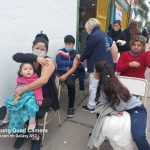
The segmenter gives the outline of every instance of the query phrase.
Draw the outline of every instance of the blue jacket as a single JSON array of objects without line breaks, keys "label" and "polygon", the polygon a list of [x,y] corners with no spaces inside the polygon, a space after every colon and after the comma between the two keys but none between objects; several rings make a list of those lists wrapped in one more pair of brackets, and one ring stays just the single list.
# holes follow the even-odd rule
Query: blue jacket
[{"label": "blue jacket", "polygon": [[[73,48],[72,50],[68,52],[65,48],[58,50],[56,57],[57,70],[63,71],[67,71],[72,67],[74,59],[77,53]],[[83,63],[82,65],[81,63],[78,67],[78,69],[83,69],[84,67]]]},{"label": "blue jacket", "polygon": [[80,57],[81,62],[85,60],[86,58],[87,60],[87,64],[88,72],[90,73],[94,72],[94,66],[96,62],[101,61],[106,61],[112,64],[113,67],[113,61],[111,51],[111,47],[113,42],[111,38],[97,26],[97,28],[96,26],[88,37],[87,42],[87,46],[83,53],[81,55],[81,59]]}]

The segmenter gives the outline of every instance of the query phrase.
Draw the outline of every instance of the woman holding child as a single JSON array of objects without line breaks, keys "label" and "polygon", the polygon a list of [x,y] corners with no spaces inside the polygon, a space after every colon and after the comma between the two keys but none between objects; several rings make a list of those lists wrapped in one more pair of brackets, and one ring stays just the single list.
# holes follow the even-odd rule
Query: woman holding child
[{"label": "woman holding child", "polygon": [[[34,63],[34,66],[36,70],[36,72],[39,78],[33,82],[29,84],[22,87],[18,87],[15,91],[15,96],[18,96],[27,91],[33,90],[37,88],[42,86],[43,96],[44,99],[42,104],[43,105],[39,106],[39,111],[37,112],[36,119],[40,119],[41,118],[45,115],[46,111],[48,111],[50,107],[53,107],[55,111],[56,110],[59,109],[59,105],[56,86],[55,83],[55,66],[52,59],[46,55],[48,51],[48,42],[49,42],[48,38],[46,34],[40,33],[41,34],[36,35],[35,39],[33,42],[32,51],[33,49],[33,54],[29,53],[18,53],[13,56],[13,58],[16,62],[25,63],[27,62]],[[34,133],[34,139],[32,139],[31,148],[31,150],[40,150],[41,138],[40,134],[38,133]],[[15,148],[19,149],[23,144],[24,138],[19,138],[21,137],[17,138],[14,144],[14,148]],[[36,128],[34,129],[38,129],[38,125],[36,122]]]}]

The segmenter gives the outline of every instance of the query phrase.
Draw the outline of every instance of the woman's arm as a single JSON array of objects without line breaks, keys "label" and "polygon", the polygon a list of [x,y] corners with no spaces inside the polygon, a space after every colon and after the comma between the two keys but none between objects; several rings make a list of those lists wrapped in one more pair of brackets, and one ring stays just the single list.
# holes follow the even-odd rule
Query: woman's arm
[{"label": "woman's arm", "polygon": [[48,59],[46,58],[40,57],[35,55],[31,53],[17,53],[15,54],[14,54],[12,58],[13,58],[14,61],[21,63],[30,63],[37,62],[42,65],[48,65]]},{"label": "woman's arm", "polygon": [[121,72],[125,71],[130,67],[129,64],[129,63],[126,58],[128,57],[127,54],[129,52],[123,52],[119,58],[116,66],[116,70],[117,72]]},{"label": "woman's arm", "polygon": [[112,48],[111,52],[114,64],[115,63],[117,62],[118,54],[118,50],[117,46],[115,42],[113,42],[112,47],[110,48]]},{"label": "woman's arm", "polygon": [[54,71],[55,70],[55,66],[54,63],[51,58],[45,58],[48,59],[49,65],[42,65],[41,75],[40,78],[39,78],[30,84],[27,85],[23,87],[20,87],[16,88],[15,92],[15,96],[17,96],[27,91],[32,90],[33,90],[42,86],[47,83],[50,77]]},{"label": "woman's arm", "polygon": [[20,63],[23,63],[32,62],[30,63],[35,62],[37,61],[37,57],[39,57],[31,53],[17,53],[15,54],[14,54],[12,58],[13,58],[13,60]]}]

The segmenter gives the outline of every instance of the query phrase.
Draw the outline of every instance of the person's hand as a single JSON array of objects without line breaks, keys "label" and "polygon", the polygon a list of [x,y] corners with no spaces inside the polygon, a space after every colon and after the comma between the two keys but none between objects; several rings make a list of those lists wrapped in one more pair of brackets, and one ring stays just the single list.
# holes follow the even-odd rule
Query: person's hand
[{"label": "person's hand", "polygon": [[117,114],[116,115],[121,117],[122,115],[123,117],[123,112],[117,112]]},{"label": "person's hand", "polygon": [[24,93],[25,91],[24,92],[24,87],[17,87],[15,90],[14,94],[15,98]]},{"label": "person's hand", "polygon": [[133,61],[129,63],[129,66],[132,67],[139,67],[140,65],[140,63],[136,61]]},{"label": "person's hand", "polygon": [[80,54],[77,54],[75,58],[78,60],[80,60]]},{"label": "person's hand", "polygon": [[61,82],[63,82],[68,78],[64,75],[61,75],[59,78]]},{"label": "person's hand", "polygon": [[37,101],[37,103],[40,107],[42,105],[42,101],[40,100],[41,101]]},{"label": "person's hand", "polygon": [[37,62],[42,65],[49,65],[49,60],[47,58],[39,57],[38,55],[37,60]]}]

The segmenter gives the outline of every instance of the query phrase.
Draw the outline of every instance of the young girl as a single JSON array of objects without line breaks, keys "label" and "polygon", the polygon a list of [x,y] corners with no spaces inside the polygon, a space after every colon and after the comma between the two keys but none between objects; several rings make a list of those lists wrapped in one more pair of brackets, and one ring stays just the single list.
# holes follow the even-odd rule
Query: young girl
[{"label": "young girl", "polygon": [[133,139],[136,144],[138,148],[138,150],[150,150],[150,147],[147,140],[146,141],[145,129],[146,131],[147,117],[147,113],[145,108],[139,98],[134,96],[130,95],[129,91],[122,85],[115,75],[112,67],[108,62],[104,61],[101,61],[95,64],[94,73],[94,77],[99,80],[97,89],[96,100],[98,104],[101,101],[107,101],[114,110],[118,112],[119,115],[120,113],[121,115],[122,111],[126,111],[130,114],[131,122],[131,131]]},{"label": "young girl", "polygon": [[[33,91],[28,91],[17,97],[14,97],[13,93],[5,102],[5,106],[9,109],[8,110],[5,118],[8,118],[8,113],[9,115],[9,127],[8,127],[11,131],[18,132],[22,130],[20,129],[24,129],[24,124],[28,119],[29,121],[29,123],[28,130],[33,129],[34,129],[36,125],[35,116],[36,118],[36,113],[39,109],[38,105],[37,104],[41,105],[43,100],[42,92],[42,88],[38,88]],[[18,73],[17,84],[17,86],[23,86],[31,83],[37,79],[38,78],[37,74],[34,73],[34,67],[32,63],[22,63],[20,66]]]}]

